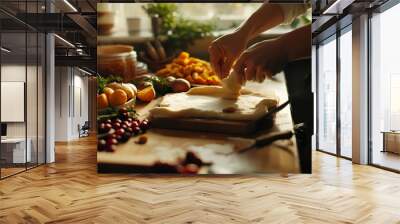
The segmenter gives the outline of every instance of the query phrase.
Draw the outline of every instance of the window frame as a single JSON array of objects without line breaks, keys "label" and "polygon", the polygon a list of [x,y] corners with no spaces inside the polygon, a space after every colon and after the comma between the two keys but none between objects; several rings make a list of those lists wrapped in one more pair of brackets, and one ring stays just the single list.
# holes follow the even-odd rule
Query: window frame
[{"label": "window frame", "polygon": [[[38,167],[47,163],[47,109],[47,79],[47,46],[48,42],[47,37],[48,32],[44,32],[33,27],[26,23],[22,22],[23,25],[21,30],[16,31],[2,30],[0,29],[0,46],[2,46],[2,35],[8,33],[17,33],[25,36],[24,38],[25,46],[24,51],[25,69],[24,106],[24,128],[25,132],[23,138],[25,142],[25,163],[21,170],[5,176],[2,172],[2,168],[0,166],[0,181],[5,179]],[[36,125],[36,135],[31,138],[36,138],[37,142],[36,147],[36,161],[28,165],[28,155],[27,151],[28,145],[28,129],[27,102],[28,66],[28,34],[32,34],[36,36],[36,46],[35,48],[36,58],[33,62],[36,68],[34,72],[36,76],[36,89],[35,93],[37,97],[36,106],[36,122],[32,122]],[[38,67],[41,65],[42,67],[41,73],[42,77],[43,91],[42,93],[44,96],[42,108],[44,112],[43,117],[39,117],[39,100],[38,96],[39,90],[39,83],[38,79],[39,73]],[[43,155],[41,155],[43,162],[39,161],[39,119],[43,125],[43,142],[42,149]],[[3,59],[0,52],[0,83],[2,80],[1,71]],[[42,58],[42,64],[39,63],[39,52],[43,53]],[[39,11],[38,5],[40,1],[32,1],[37,4],[35,9]],[[8,14],[8,12],[2,8],[0,4],[0,10]],[[39,50],[39,38],[43,49]],[[25,3],[25,17],[27,14],[27,6]],[[0,143],[0,159],[1,157],[2,147]],[[10,16],[14,19],[18,21],[18,18]],[[45,8],[46,12],[48,11],[48,7]],[[0,27],[1,28],[1,22]]]},{"label": "window frame", "polygon": [[[316,60],[316,93],[316,115],[315,113],[316,119],[316,151],[322,152],[348,160],[352,161],[352,158],[342,155],[341,150],[341,128],[340,109],[340,105],[341,101],[340,96],[341,67],[340,66],[340,40],[341,36],[347,33],[352,31],[352,23],[350,23],[345,26],[326,38],[319,41],[316,45],[316,54],[315,52]],[[336,41],[336,102],[336,152],[334,153],[325,150],[320,148],[319,137],[319,111],[320,107],[319,96],[319,87],[320,83],[319,76],[320,78],[319,69],[320,65],[319,64],[319,48],[322,43],[327,43],[331,41]]]}]

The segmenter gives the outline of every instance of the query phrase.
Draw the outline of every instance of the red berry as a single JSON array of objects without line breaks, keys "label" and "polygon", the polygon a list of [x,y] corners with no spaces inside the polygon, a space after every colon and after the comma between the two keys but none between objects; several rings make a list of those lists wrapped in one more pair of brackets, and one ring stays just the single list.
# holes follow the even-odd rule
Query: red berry
[{"label": "red berry", "polygon": [[117,142],[121,142],[121,141],[123,137],[123,135],[116,135],[116,138]]},{"label": "red berry", "polygon": [[106,141],[104,139],[100,139],[98,142],[98,151],[104,151],[106,148]]},{"label": "red berry", "polygon": [[107,132],[106,127],[105,129],[105,124],[104,123],[100,123],[99,127],[98,128],[99,133],[103,133]]},{"label": "red berry", "polygon": [[144,120],[146,121],[142,121],[140,124],[140,128],[143,130],[147,130],[148,128],[148,121]]},{"label": "red berry", "polygon": [[126,131],[122,128],[118,129],[116,131],[117,136],[118,135],[123,135],[125,132]]},{"label": "red berry", "polygon": [[115,129],[111,128],[108,132],[108,135],[111,135],[115,133]]},{"label": "red berry", "polygon": [[137,121],[133,121],[132,123],[131,121],[131,126],[132,128],[139,127],[139,123]]},{"label": "red berry", "polygon": [[107,141],[107,145],[114,145],[118,144],[118,142],[116,138],[116,135],[115,138],[108,138]]},{"label": "red berry", "polygon": [[115,152],[116,150],[116,146],[114,145],[107,145],[105,149],[105,151],[110,152]]},{"label": "red berry", "polygon": [[107,130],[107,131],[111,129],[112,127],[113,126],[109,123],[107,123],[106,122],[105,127]]},{"label": "red berry", "polygon": [[121,124],[119,122],[115,122],[113,125],[113,128],[117,129],[121,127]]},{"label": "red berry", "polygon": [[135,128],[131,128],[133,129],[133,133],[136,135],[140,133],[141,129],[138,127],[133,127]]},{"label": "red berry", "polygon": [[130,127],[128,127],[128,128],[124,130],[127,132],[128,132],[132,133],[133,131],[134,130]]},{"label": "red berry", "polygon": [[189,164],[185,165],[185,167],[184,172],[188,174],[197,174],[199,170],[199,167],[195,164]]}]

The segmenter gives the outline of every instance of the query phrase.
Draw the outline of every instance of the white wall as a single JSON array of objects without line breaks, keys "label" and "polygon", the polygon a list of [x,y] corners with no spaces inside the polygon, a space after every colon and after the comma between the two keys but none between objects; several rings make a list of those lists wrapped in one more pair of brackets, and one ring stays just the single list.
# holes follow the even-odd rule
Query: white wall
[{"label": "white wall", "polygon": [[88,78],[83,76],[84,74],[75,68],[69,67],[56,67],[55,98],[55,141],[68,141],[79,138],[78,125],[83,125],[88,119]]},{"label": "white wall", "polygon": [[[39,158],[39,163],[44,163],[44,152],[45,148],[44,137],[45,133],[44,128],[45,123],[44,116],[44,92],[43,85],[44,87],[42,68],[38,67],[38,72],[36,66],[28,66],[17,64],[3,64],[1,67],[1,81],[9,81],[26,82],[26,107],[22,108],[22,111],[26,109],[27,119],[25,122],[7,122],[7,138],[25,138],[25,134],[29,140],[30,138],[33,162],[37,162],[35,158]],[[6,111],[10,108],[1,108],[1,110],[11,113],[13,111]],[[40,153],[38,157],[36,153]],[[26,76],[28,80],[25,80]]]},{"label": "white wall", "polygon": [[[27,100],[27,116],[28,128],[32,127],[36,130],[36,122],[37,118],[36,109],[37,102],[36,95],[36,66],[29,66],[25,67],[25,65],[7,64],[9,65],[1,65],[1,80],[5,82],[11,81],[12,82],[26,82],[25,78],[26,72],[26,68],[28,73]],[[25,137],[25,122],[7,122],[8,125],[7,130],[8,137]],[[2,110],[7,110],[7,108],[2,108]],[[30,76],[35,73],[34,77]],[[37,105],[40,107],[43,105]],[[28,132],[28,137],[30,137],[29,134]],[[36,137],[36,131],[35,135]]]}]

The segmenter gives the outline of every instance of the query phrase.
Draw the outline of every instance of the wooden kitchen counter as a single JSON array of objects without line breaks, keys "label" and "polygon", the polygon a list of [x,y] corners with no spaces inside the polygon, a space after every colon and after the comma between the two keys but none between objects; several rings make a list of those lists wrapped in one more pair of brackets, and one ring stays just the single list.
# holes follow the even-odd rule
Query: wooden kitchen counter
[{"label": "wooden kitchen counter", "polygon": [[[195,132],[171,130],[159,129],[150,129],[145,134],[148,139],[147,143],[143,145],[139,145],[135,143],[138,137],[131,138],[128,142],[117,146],[117,150],[113,153],[103,152],[98,152],[97,157],[98,163],[112,167],[121,167],[115,171],[123,171],[124,167],[128,167],[140,163],[140,164],[153,161],[156,154],[160,155],[160,151],[165,157],[169,156],[168,150],[183,149],[197,152],[206,162],[212,162],[213,166],[202,170],[202,173],[229,174],[242,174],[265,173],[277,172],[286,173],[298,173],[300,172],[296,141],[294,136],[289,140],[282,140],[276,141],[272,144],[261,149],[254,149],[241,154],[235,153],[229,153],[244,142],[230,136],[208,132]],[[268,80],[263,83],[248,83],[245,87],[260,93],[273,89],[279,97],[280,104],[284,102],[288,99],[285,82],[282,74],[278,74],[275,80]],[[293,129],[293,125],[289,106],[277,113],[274,126],[270,130],[262,132],[290,130]],[[137,112],[143,117],[148,116],[148,110],[156,106],[160,99],[157,99],[144,106],[137,105]],[[106,172],[113,172],[113,170],[109,170]],[[156,153],[147,153],[150,151]]]}]

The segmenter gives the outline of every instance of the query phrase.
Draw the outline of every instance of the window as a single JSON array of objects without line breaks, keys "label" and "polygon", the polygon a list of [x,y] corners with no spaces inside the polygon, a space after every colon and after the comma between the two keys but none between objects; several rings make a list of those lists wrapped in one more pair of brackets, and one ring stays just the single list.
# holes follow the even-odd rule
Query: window
[{"label": "window", "polygon": [[400,92],[400,67],[399,58],[400,46],[398,41],[400,37],[397,27],[400,20],[400,5],[397,5],[381,13],[373,15],[371,19],[371,72],[371,79],[370,116],[371,124],[370,129],[371,147],[371,162],[376,165],[382,166],[400,171],[400,152],[399,148],[400,142],[400,102],[399,98]]},{"label": "window", "polygon": [[340,37],[340,154],[345,157],[352,158],[352,37],[351,26],[350,26],[343,31]]},{"label": "window", "polygon": [[[211,22],[216,26],[216,31],[224,31],[233,29],[239,26],[243,21],[251,16],[263,3],[184,3],[178,3],[177,6],[178,15],[186,19]],[[98,3],[101,4],[109,4],[103,7],[107,7],[113,11],[118,15],[113,18],[114,22],[114,32],[120,34],[126,32],[129,28],[129,20],[133,18],[138,19],[139,25],[135,24],[141,32],[146,32],[151,31],[151,20],[143,9],[143,6],[147,5],[147,3],[134,3],[130,4],[114,3]],[[266,31],[273,33],[281,33],[288,32],[292,29],[290,25],[285,24]],[[305,13],[305,17],[307,20],[311,20],[311,9]],[[296,26],[304,25],[305,21],[302,18]]]},{"label": "window", "polygon": [[[2,137],[0,147],[0,179],[18,173],[45,163],[45,67],[44,69],[46,55],[45,48],[46,41],[45,34],[29,28],[22,23],[16,22],[14,18],[5,13],[0,13],[1,20],[5,20],[0,23],[0,78],[1,100],[0,110],[2,115],[0,121],[2,128]],[[24,13],[36,13],[40,11],[40,1],[31,2],[28,4],[24,1],[17,2],[13,1],[1,2],[0,6],[18,6],[21,11],[21,16]]]},{"label": "window", "polygon": [[336,79],[337,75],[336,66],[336,36],[333,36],[324,43],[320,44],[318,50],[318,98],[318,126],[317,148],[320,150],[336,154],[336,116]]}]

